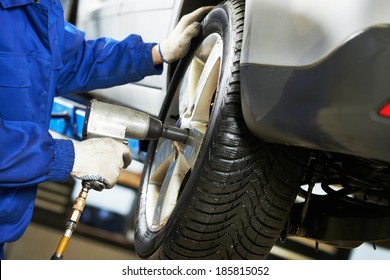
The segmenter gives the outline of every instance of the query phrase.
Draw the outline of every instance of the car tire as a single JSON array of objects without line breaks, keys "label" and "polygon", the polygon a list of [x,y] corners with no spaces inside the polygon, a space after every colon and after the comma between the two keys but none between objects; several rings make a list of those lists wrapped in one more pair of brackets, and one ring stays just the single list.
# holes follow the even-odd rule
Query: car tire
[{"label": "car tire", "polygon": [[[265,259],[283,230],[303,179],[309,154],[302,149],[264,143],[252,135],[245,124],[241,109],[239,66],[244,20],[244,1],[228,0],[214,8],[203,21],[202,33],[193,46],[192,51],[185,60],[180,63],[173,80],[179,76],[180,80],[165,103],[162,119],[166,123],[190,129],[190,139],[183,145],[166,140],[154,141],[150,143],[141,183],[136,213],[135,236],[136,251],[141,258],[164,259]],[[204,98],[200,97],[190,113],[186,107],[192,102],[182,100],[183,92],[190,91],[192,77],[197,75],[195,87],[200,87],[202,73],[206,71],[208,76],[217,75],[216,88]],[[208,60],[204,64],[206,69],[213,52],[217,53],[217,67],[216,74],[211,70],[204,70],[198,73],[194,70],[194,60],[201,60],[209,50]],[[219,49],[210,51],[205,41],[216,41],[223,46]],[[172,170],[183,161],[184,167]],[[198,109],[203,116],[194,117]],[[177,146],[168,152],[160,147],[168,149],[173,146]],[[189,122],[184,119],[192,114]],[[191,81],[183,86],[186,79]],[[203,85],[201,91],[208,87]],[[206,123],[197,127],[200,122]]]}]

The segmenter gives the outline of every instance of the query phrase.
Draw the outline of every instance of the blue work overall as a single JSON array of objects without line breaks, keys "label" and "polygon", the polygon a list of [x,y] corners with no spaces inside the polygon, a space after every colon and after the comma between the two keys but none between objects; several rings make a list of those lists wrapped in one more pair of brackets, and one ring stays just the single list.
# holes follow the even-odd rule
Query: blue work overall
[{"label": "blue work overall", "polygon": [[64,21],[62,7],[59,0],[0,0],[0,166],[0,257],[4,258],[3,246],[5,242],[11,242],[20,238],[26,229],[31,219],[36,195],[37,185],[44,181],[64,181],[68,179],[74,163],[74,154],[73,143],[69,140],[54,140],[48,132],[51,112],[54,97],[74,93],[85,92],[99,88],[104,88],[140,80],[149,75],[161,74],[162,66],[153,65],[151,49],[155,43],[144,43],[139,35],[131,35],[122,41],[106,38],[99,38],[95,40],[85,40],[85,34],[72,25]]}]

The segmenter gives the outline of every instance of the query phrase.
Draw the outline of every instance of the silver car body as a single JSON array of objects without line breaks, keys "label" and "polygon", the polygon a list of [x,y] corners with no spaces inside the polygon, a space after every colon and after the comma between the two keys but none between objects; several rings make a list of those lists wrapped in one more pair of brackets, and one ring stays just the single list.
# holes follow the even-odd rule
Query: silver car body
[{"label": "silver car body", "polygon": [[345,0],[341,1],[333,0],[324,1],[320,0],[246,0],[246,7],[244,45],[242,53],[241,64],[249,63],[266,65],[289,66],[300,66],[309,65],[320,61],[344,43],[351,37],[360,33],[371,27],[390,23],[390,1],[382,0]]},{"label": "silver car body", "polygon": [[[390,23],[390,1],[382,0],[325,0],[246,0],[246,16],[241,64],[253,64],[291,66],[301,66],[315,63],[324,58],[351,37],[373,26]],[[86,31],[87,38],[94,38],[98,36],[106,36],[115,38],[119,40],[131,33],[140,34],[145,41],[158,42],[167,37],[179,20],[179,16],[184,0],[151,0],[147,1],[129,0],[111,0],[109,1],[81,1],[79,27]],[[167,86],[168,66],[161,76],[148,77],[138,83],[97,91],[93,93],[106,100],[140,109],[152,114],[157,115],[165,95]]]},{"label": "silver car body", "polygon": [[[241,94],[245,121],[253,133],[265,140],[358,155],[388,160],[390,153],[380,149],[371,152],[370,147],[382,146],[387,136],[377,140],[366,139],[365,135],[374,135],[388,129],[375,116],[368,120],[367,114],[376,115],[375,110],[390,97],[383,92],[386,86],[374,93],[376,101],[364,92],[359,92],[360,102],[346,105],[335,88],[325,93],[332,101],[315,108],[309,103],[292,104],[287,108],[290,118],[299,117],[302,108],[312,108],[316,113],[311,115],[310,119],[296,119],[297,124],[304,121],[303,126],[308,131],[302,134],[299,127],[295,128],[290,125],[288,118],[281,119],[277,116],[285,113],[286,108],[278,112],[275,108],[291,89],[286,89],[286,85],[292,81],[295,74],[284,80],[271,79],[261,73],[267,67],[279,68],[283,71],[313,69],[312,73],[321,68],[324,62],[350,41],[373,28],[387,28],[390,22],[390,1],[380,0],[345,0],[341,1],[303,0],[247,0],[241,60]],[[159,42],[167,37],[176,25],[185,8],[202,5],[215,4],[217,1],[167,0],[110,0],[81,1],[79,27],[85,30],[88,38],[107,36],[120,40],[132,33],[140,34],[146,42]],[[163,75],[148,77],[139,82],[93,92],[100,100],[130,107],[158,116],[167,91],[172,69],[170,65],[165,65]],[[300,98],[307,101],[313,99],[321,102],[323,95],[311,95],[311,92],[319,94],[319,89],[306,88],[304,94],[301,89],[295,88],[297,98],[289,96],[294,100]],[[330,69],[334,76],[329,77],[334,84],[343,81],[340,75],[335,74],[345,63],[339,60],[337,65]],[[311,83],[323,88],[331,82],[324,79]],[[355,121],[353,127],[349,123],[349,112],[353,112]],[[351,60],[358,62],[357,58],[349,58],[349,69],[354,69],[355,65]],[[354,98],[357,89],[350,90],[349,98]],[[361,108],[363,104],[373,112],[365,113]],[[368,122],[364,126],[366,130],[356,129],[362,122]],[[321,142],[324,137],[332,139],[331,144]],[[358,77],[347,81],[352,84]],[[267,79],[268,86],[260,80]],[[349,53],[343,56],[348,60]],[[94,9],[86,11],[92,5]],[[275,122],[279,122],[279,126],[275,126]],[[291,131],[285,130],[286,125]],[[264,75],[259,80],[259,74]],[[353,139],[360,139],[359,143]]]},{"label": "silver car body", "polygon": [[[111,37],[115,39],[120,40],[131,34],[140,34],[145,42],[159,42],[167,37],[178,21],[178,16],[183,0],[156,0],[150,1],[128,0],[111,0],[109,1],[95,1],[95,4],[85,1],[81,1],[80,13],[78,27],[86,31],[87,38],[106,37]],[[139,82],[93,92],[94,95],[105,101],[127,106],[144,111],[153,115],[158,115],[161,106],[166,93],[168,73],[168,67],[164,67],[163,75],[147,77],[143,80]],[[94,7],[92,10],[88,9],[91,5]]]}]

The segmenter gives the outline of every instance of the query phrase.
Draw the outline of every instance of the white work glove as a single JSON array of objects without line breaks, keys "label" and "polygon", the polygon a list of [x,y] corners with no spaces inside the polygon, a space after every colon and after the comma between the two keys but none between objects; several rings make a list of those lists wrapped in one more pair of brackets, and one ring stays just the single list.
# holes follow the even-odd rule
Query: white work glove
[{"label": "white work glove", "polygon": [[75,158],[73,169],[71,174],[77,178],[83,180],[96,180],[102,183],[104,183],[106,188],[112,188],[115,184],[120,174],[121,169],[126,168],[131,162],[132,157],[131,152],[128,146],[118,141],[116,141],[110,138],[93,138],[79,142],[74,142]]},{"label": "white work glove", "polygon": [[200,21],[203,19],[206,14],[212,10],[213,6],[206,6],[198,9],[189,14],[183,16],[178,23],[168,38],[163,41],[158,45],[160,54],[163,60],[168,63],[176,61],[182,58],[186,55],[188,51],[190,46],[191,40],[199,34],[201,27]]}]

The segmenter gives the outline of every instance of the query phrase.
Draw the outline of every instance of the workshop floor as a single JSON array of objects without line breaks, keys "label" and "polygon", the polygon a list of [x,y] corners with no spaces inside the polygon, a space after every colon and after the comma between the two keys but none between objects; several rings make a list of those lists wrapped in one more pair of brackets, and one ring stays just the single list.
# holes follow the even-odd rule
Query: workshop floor
[{"label": "workshop floor", "polygon": [[[63,232],[58,230],[37,224],[31,223],[27,230],[21,239],[13,243],[7,244],[5,250],[5,258],[11,260],[48,260],[56,249]],[[77,236],[76,232],[72,237],[68,246],[64,259],[71,260],[104,260],[108,259],[115,260],[128,260],[137,259],[136,255],[133,251],[120,248],[116,246],[89,239],[82,236]]]},{"label": "workshop floor", "polygon": [[[13,260],[49,260],[56,248],[63,232],[55,229],[38,224],[32,223],[27,230],[21,239],[13,243],[7,244],[5,249],[6,259]],[[64,259],[71,260],[133,260],[138,259],[135,253],[130,248],[129,250],[112,245],[103,243],[83,236],[78,236],[76,232],[72,237],[66,252]],[[390,249],[381,248],[380,246],[374,251],[371,244],[364,244],[351,252],[349,259],[356,260],[390,260]],[[301,251],[299,256],[296,251],[293,255],[285,248],[280,248],[277,245],[270,254],[289,259],[310,259],[309,256],[303,256]],[[336,253],[328,250],[332,249],[328,246],[321,245],[320,249],[326,250],[329,255]],[[309,241],[304,241],[307,246],[313,249],[309,252],[314,252],[314,244],[306,244]],[[315,258],[316,254],[311,257]]]}]

